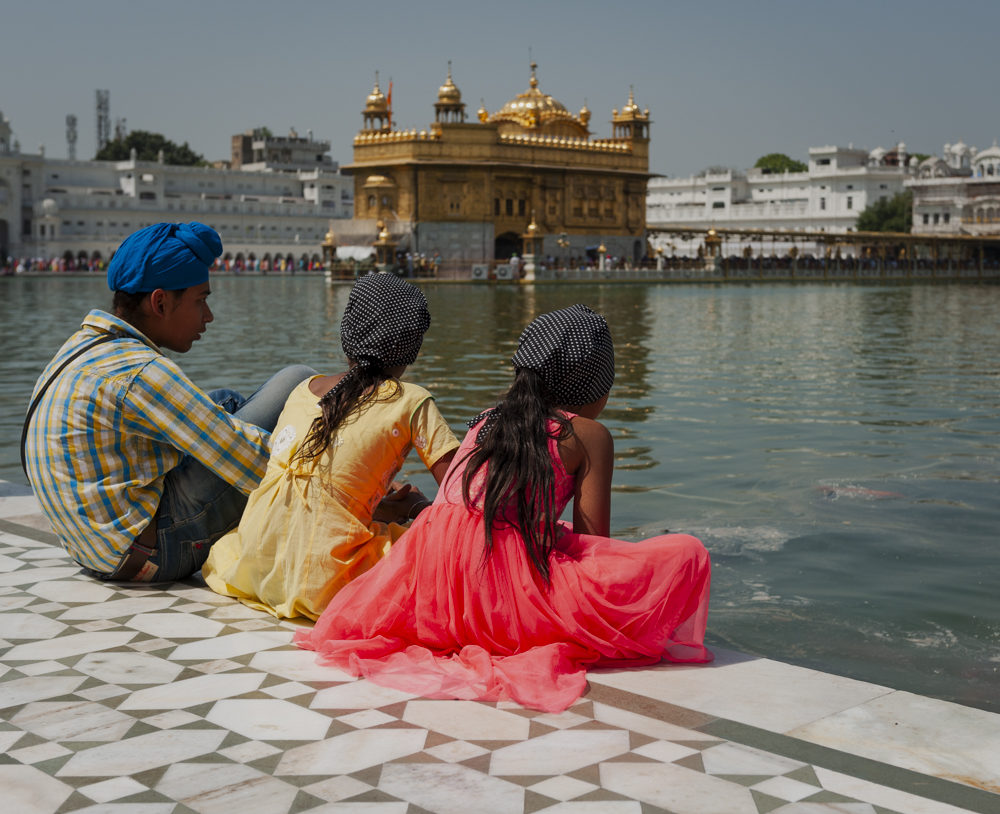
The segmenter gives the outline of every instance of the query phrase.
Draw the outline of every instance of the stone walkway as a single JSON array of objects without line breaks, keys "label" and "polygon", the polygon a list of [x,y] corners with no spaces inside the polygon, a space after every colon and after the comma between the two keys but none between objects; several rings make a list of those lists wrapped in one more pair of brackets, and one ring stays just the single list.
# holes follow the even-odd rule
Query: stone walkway
[{"label": "stone walkway", "polygon": [[0,481],[0,806],[10,814],[190,814],[424,814],[524,814],[544,810],[553,814],[823,814],[1000,812],[1000,715],[728,651],[719,651],[713,666],[593,671],[585,697],[562,715],[541,714],[513,704],[423,700],[315,665],[314,656],[290,645],[294,627],[210,592],[199,580],[155,586],[98,583],[82,575],[57,544],[28,490]]}]

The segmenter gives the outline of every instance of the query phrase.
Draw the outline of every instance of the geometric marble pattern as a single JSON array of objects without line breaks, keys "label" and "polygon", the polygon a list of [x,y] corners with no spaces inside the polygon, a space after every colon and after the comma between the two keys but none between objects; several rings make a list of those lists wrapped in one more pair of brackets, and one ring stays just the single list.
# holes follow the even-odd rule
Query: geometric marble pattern
[{"label": "geometric marble pattern", "polygon": [[[660,668],[594,676],[586,695],[562,715],[542,714],[511,703],[429,700],[370,684],[321,665],[290,643],[296,624],[280,621],[210,592],[198,578],[167,585],[98,584],[70,565],[44,532],[3,521],[0,531],[0,807],[3,814],[293,814],[527,814],[541,810],[553,814],[887,814],[955,814],[961,811],[1000,811],[1000,795],[932,777],[893,776],[892,740],[904,734],[883,730],[912,707],[944,733],[948,708],[909,697],[893,702],[885,689],[837,678],[835,689],[818,719],[800,705],[824,681],[821,674],[764,665],[741,671],[748,680],[800,677],[805,683],[790,694],[791,708],[781,709],[783,686],[771,684],[762,705],[780,710],[775,720],[804,728],[810,743],[752,728],[767,714],[764,708],[742,712],[734,699],[758,691],[736,682],[729,687],[734,698],[720,701],[725,673],[714,667],[709,684],[698,686],[696,668],[673,672]],[[988,752],[1000,728],[978,713],[968,719],[983,753],[977,763],[992,771],[997,753]],[[883,763],[861,757],[851,765],[850,727],[857,720],[873,734],[861,746]],[[767,736],[800,741],[811,753],[775,747]],[[732,717],[704,711],[717,702],[736,712]],[[741,736],[720,735],[720,724],[743,728]],[[930,745],[922,745],[919,760],[932,764]],[[693,702],[677,703],[687,691]]]}]

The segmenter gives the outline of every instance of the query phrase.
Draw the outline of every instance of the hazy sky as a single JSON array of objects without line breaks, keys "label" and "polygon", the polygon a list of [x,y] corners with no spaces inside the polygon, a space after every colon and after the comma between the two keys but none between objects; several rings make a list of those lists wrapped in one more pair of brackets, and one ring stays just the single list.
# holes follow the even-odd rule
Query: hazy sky
[{"label": "hazy sky", "polygon": [[93,157],[96,143],[94,89],[109,88],[112,118],[126,117],[129,128],[157,131],[213,159],[230,157],[230,135],[261,124],[282,135],[291,127],[331,140],[334,160],[348,164],[364,101],[378,68],[385,90],[393,77],[394,118],[400,127],[427,128],[448,59],[472,120],[482,96],[491,112],[528,87],[528,46],[539,64],[540,88],[576,112],[587,98],[597,136],[611,136],[610,109],[624,105],[632,83],[638,104],[651,110],[651,170],[673,176],[693,173],[713,163],[747,168],[762,154],[778,151],[804,160],[809,146],[832,144],[874,147],[903,139],[912,152],[940,153],[943,143],[961,139],[982,149],[1000,135],[996,87],[1000,9],[996,0],[936,2],[817,1],[551,2],[314,2],[92,0],[0,2],[0,107],[27,152],[44,142],[49,156],[66,156],[65,115],[78,115],[78,157]]}]

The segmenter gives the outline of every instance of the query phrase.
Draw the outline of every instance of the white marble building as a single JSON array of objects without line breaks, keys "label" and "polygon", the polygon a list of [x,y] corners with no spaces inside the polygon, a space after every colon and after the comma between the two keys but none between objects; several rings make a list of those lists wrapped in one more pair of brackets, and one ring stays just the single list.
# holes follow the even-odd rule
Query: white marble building
[{"label": "white marble building", "polygon": [[[736,229],[779,229],[843,233],[854,229],[858,214],[874,200],[890,198],[904,189],[904,183],[916,171],[902,142],[889,151],[879,148],[871,151],[831,146],[809,148],[809,168],[803,172],[770,173],[754,167],[743,172],[727,169],[684,178],[654,178],[649,181],[647,191],[647,228],[673,226],[706,229],[712,227]],[[654,237],[651,242],[656,245],[673,243],[678,254],[689,253],[690,247],[676,240]]]},{"label": "white marble building", "polygon": [[[312,169],[285,170],[263,161],[237,169],[190,167],[138,161],[73,161],[46,157],[42,148],[35,154],[22,153],[17,142],[12,140],[9,121],[0,116],[0,256],[55,258],[109,258],[126,236],[147,225],[164,221],[200,221],[216,229],[222,237],[226,258],[271,256],[318,257],[329,220],[353,218],[353,179],[343,175],[328,157]],[[314,142],[323,153],[329,150],[329,142]]]},{"label": "white marble building", "polygon": [[906,183],[913,192],[913,233],[949,235],[1000,235],[1000,149],[995,140],[992,147],[980,152],[960,141],[955,144],[944,144],[943,157],[932,156],[924,160],[917,169],[917,176]]}]

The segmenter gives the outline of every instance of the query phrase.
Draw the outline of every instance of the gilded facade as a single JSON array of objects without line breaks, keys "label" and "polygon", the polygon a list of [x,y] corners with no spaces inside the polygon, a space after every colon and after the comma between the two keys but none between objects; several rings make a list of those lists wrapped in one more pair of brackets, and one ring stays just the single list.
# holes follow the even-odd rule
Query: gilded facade
[{"label": "gilded facade", "polygon": [[[648,172],[649,112],[638,107],[630,91],[627,105],[613,112],[613,137],[594,139],[589,127],[591,111],[585,106],[576,114],[540,89],[533,62],[529,88],[492,114],[482,105],[471,122],[449,68],[447,80],[438,90],[434,121],[426,130],[398,130],[377,80],[363,112],[364,128],[355,136],[353,163],[344,169],[354,173],[356,220],[384,220],[410,250],[454,260],[482,260],[520,254],[521,237],[534,216],[545,238],[544,254],[580,256],[603,241],[612,255],[640,258],[645,252],[645,200]],[[569,249],[560,249],[555,242],[563,232],[569,240]]]}]

